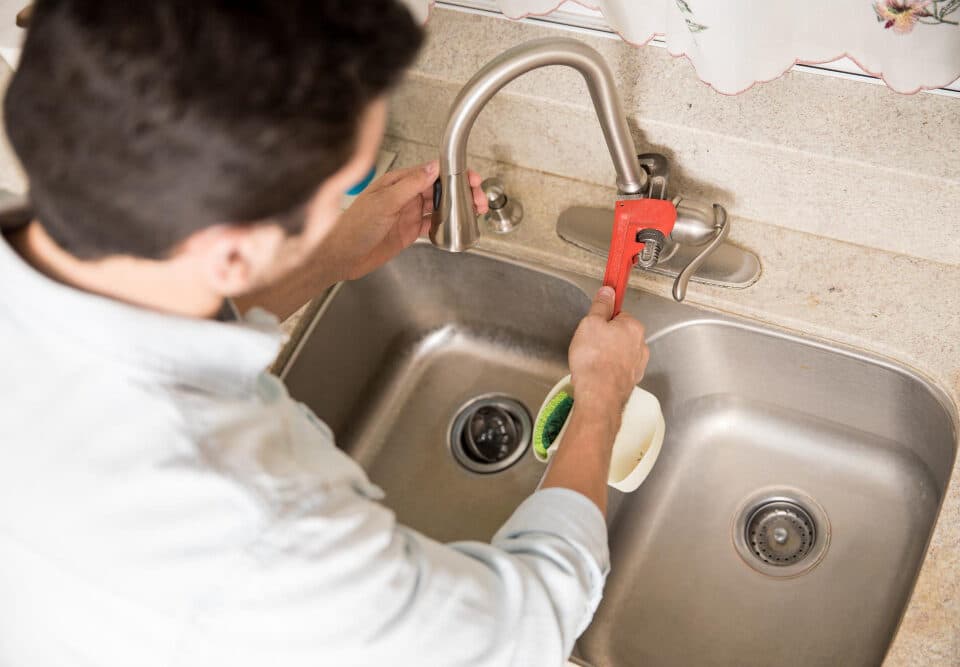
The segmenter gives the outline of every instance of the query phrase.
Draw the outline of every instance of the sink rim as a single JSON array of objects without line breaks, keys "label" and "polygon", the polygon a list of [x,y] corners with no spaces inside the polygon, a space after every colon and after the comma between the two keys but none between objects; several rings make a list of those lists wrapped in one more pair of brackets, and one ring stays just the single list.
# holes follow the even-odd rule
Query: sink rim
[{"label": "sink rim", "polygon": [[[686,301],[676,306],[699,312],[698,316],[672,322],[648,332],[647,343],[651,344],[673,332],[698,325],[719,325],[751,332],[758,335],[768,336],[875,365],[918,383],[935,398],[950,420],[953,433],[953,468],[960,453],[960,409],[940,381],[909,363],[884,354],[813,334],[796,331],[782,325],[755,320],[743,315],[716,311],[700,303]],[[539,262],[507,256],[486,248],[471,248],[469,254],[494,262],[504,263],[540,273],[572,285],[590,299],[602,283],[601,279],[567,270],[548,266]],[[289,370],[293,366],[316,327],[346,283],[341,281],[329,288],[326,293],[315,299],[305,315],[309,320],[306,327],[301,327],[290,351],[285,357],[277,370],[278,377],[285,379]],[[629,310],[630,302],[644,299],[671,300],[666,297],[630,285],[624,303],[624,310]],[[421,237],[408,250],[446,253]]]},{"label": "sink rim", "polygon": [[705,307],[698,304],[692,308],[707,311],[706,317],[680,321],[657,330],[647,337],[647,343],[652,344],[672,333],[698,326],[718,326],[746,331],[754,334],[771,337],[874,365],[918,383],[931,393],[949,417],[953,432],[954,455],[960,454],[960,411],[948,392],[939,381],[914,366],[889,356],[817,336],[793,331],[779,325],[763,323],[757,324],[747,318],[738,315],[714,314]]}]

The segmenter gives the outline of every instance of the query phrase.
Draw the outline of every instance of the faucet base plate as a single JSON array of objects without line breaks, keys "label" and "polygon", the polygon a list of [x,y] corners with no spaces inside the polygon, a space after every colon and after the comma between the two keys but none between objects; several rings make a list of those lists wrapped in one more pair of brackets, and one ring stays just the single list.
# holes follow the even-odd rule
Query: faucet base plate
[{"label": "faucet base plate", "polygon": [[[710,255],[692,278],[693,282],[717,286],[742,289],[754,284],[760,278],[761,268],[759,258],[753,253],[729,243],[724,243]],[[572,207],[561,213],[557,225],[558,235],[567,242],[593,253],[606,257],[610,244],[614,214],[613,208]],[[646,271],[673,278],[677,276],[699,252],[700,248],[673,244],[675,250],[668,253],[666,248],[661,262]]]}]

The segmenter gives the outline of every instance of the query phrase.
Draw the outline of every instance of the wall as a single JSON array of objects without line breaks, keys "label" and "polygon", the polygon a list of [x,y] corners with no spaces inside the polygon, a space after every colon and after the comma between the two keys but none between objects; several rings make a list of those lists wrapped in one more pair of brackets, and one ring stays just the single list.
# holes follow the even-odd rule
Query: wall
[{"label": "wall", "polygon": [[[26,190],[26,181],[18,162],[7,140],[2,120],[2,114],[0,114],[0,189],[20,194]],[[0,60],[0,91],[6,91],[12,72],[5,61]]]},{"label": "wall", "polygon": [[[795,71],[734,97],[720,95],[698,80],[690,64],[655,47],[636,48],[614,39],[576,35],[604,54],[615,73],[639,150],[666,153],[674,166],[673,191],[725,204],[735,215],[867,246],[881,248],[949,264],[960,264],[960,156],[955,145],[960,138],[960,99],[930,94],[902,96],[882,86]],[[585,87],[577,72],[557,66],[522,76],[497,96],[479,118],[468,149],[471,154],[578,179],[613,186],[615,176]],[[513,45],[544,36],[567,34],[557,29],[435,8],[428,24],[428,41],[409,77],[394,96],[388,134],[433,146],[439,141],[448,108],[463,83],[490,58]]]}]

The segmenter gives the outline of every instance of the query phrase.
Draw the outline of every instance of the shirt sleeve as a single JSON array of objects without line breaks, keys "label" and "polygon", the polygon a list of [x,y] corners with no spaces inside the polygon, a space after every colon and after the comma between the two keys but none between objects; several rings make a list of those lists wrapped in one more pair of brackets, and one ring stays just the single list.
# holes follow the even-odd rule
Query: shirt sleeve
[{"label": "shirt sleeve", "polygon": [[562,665],[596,610],[610,565],[603,515],[589,499],[569,489],[553,488],[538,491],[523,502],[489,544],[472,541],[443,545],[397,523],[391,511],[367,497],[363,483],[330,489],[319,501],[280,522],[241,555],[220,596],[192,620],[184,650],[185,664],[366,665],[457,666]]},{"label": "shirt sleeve", "polygon": [[[606,525],[603,515],[594,503],[580,493],[565,488],[550,488],[537,492],[524,501],[493,539],[493,546],[515,556],[542,581],[557,609],[564,655],[569,655],[576,639],[588,626],[601,599],[604,584],[610,568]],[[476,553],[467,545],[453,545],[467,553]]]}]

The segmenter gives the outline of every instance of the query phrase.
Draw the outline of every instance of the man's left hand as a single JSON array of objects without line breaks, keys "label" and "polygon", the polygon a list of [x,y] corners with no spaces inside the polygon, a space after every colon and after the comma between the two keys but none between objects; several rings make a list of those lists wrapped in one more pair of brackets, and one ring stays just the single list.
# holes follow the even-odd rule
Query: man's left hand
[{"label": "man's left hand", "polygon": [[[422,165],[388,172],[370,184],[343,214],[338,226],[357,235],[352,247],[366,247],[370,250],[351,263],[346,272],[345,279],[358,278],[385,264],[423,235],[429,232],[433,207],[433,185],[440,169],[436,160]],[[481,176],[470,170],[468,176],[473,193],[475,210],[481,215],[488,210],[488,204],[480,186]]]}]

